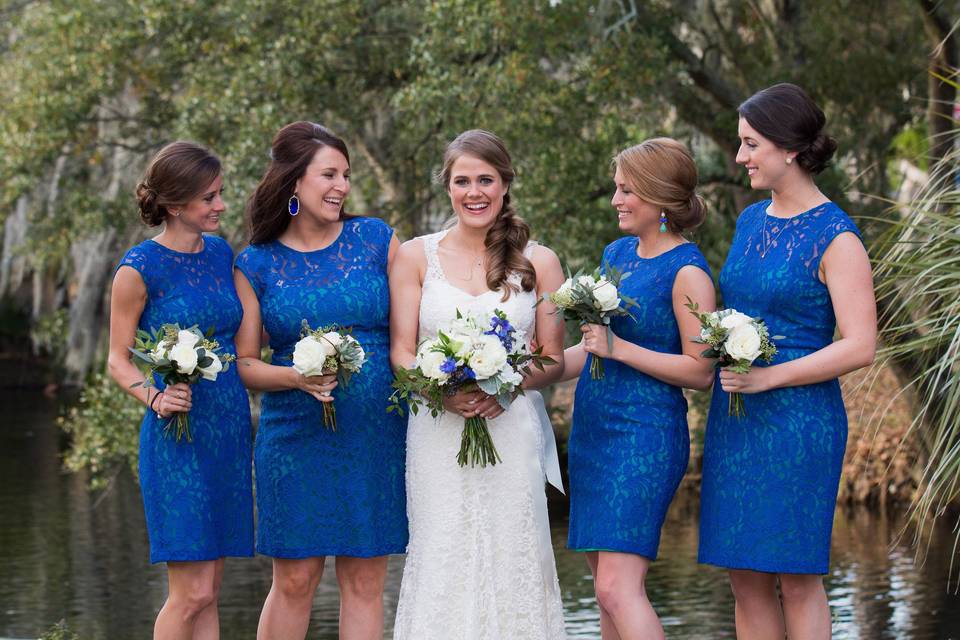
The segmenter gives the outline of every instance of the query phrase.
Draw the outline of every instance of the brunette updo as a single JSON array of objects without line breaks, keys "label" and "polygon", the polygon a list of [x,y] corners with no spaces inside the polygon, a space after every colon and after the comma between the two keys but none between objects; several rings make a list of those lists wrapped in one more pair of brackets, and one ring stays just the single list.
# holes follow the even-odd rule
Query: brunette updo
[{"label": "brunette updo", "polygon": [[530,233],[527,223],[516,214],[512,206],[509,189],[515,177],[510,155],[502,141],[493,133],[478,128],[461,133],[447,146],[438,180],[449,190],[452,166],[461,156],[468,155],[479,159],[494,167],[507,189],[499,215],[485,236],[485,245],[488,262],[486,280],[488,288],[495,291],[502,287],[504,291],[503,301],[519,288],[507,280],[512,272],[520,276],[520,288],[525,291],[533,291],[536,285],[536,273],[532,264],[524,255]]},{"label": "brunette updo", "polygon": [[837,142],[823,131],[826,121],[824,113],[801,87],[788,83],[780,83],[757,92],[739,106],[738,112],[756,131],[773,142],[778,148],[797,152],[796,161],[801,168],[812,174],[817,174],[827,167],[837,148]]},{"label": "brunette updo", "polygon": [[614,157],[613,163],[621,172],[628,186],[643,201],[659,207],[665,215],[670,232],[678,233],[693,230],[705,220],[706,212],[704,200],[696,191],[698,180],[698,169],[686,146],[673,138],[661,137],[650,139],[622,151]]},{"label": "brunette updo", "polygon": [[[324,147],[332,147],[343,155],[350,167],[350,157],[346,143],[329,129],[317,123],[306,121],[298,121],[288,124],[279,130],[272,141],[269,166],[247,202],[246,209],[247,222],[250,230],[250,244],[260,244],[270,242],[280,237],[290,224],[291,217],[288,211],[288,201],[294,193],[297,181],[303,176],[318,150]],[[340,219],[352,218],[341,209]]]},{"label": "brunette updo", "polygon": [[171,208],[182,206],[200,195],[222,172],[221,162],[214,154],[204,147],[193,142],[177,141],[164,146],[151,160],[135,190],[140,217],[144,223],[150,226],[158,226],[166,220]]}]

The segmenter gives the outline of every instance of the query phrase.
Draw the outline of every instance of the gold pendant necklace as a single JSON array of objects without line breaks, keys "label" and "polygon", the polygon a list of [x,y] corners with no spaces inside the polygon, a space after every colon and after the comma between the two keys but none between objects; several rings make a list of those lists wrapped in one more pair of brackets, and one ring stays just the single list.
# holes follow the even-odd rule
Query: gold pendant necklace
[{"label": "gold pendant necklace", "polygon": [[760,257],[764,258],[780,236],[787,228],[794,217],[782,219],[783,225],[777,233],[768,242],[768,239],[766,231],[767,219],[770,215],[765,208],[761,232],[761,247]]}]

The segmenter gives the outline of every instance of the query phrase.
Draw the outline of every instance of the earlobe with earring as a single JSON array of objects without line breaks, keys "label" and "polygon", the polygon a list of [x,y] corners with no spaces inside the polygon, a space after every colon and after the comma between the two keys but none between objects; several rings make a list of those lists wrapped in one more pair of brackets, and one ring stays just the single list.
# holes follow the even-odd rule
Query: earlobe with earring
[{"label": "earlobe with earring", "polygon": [[789,157],[786,157],[785,162],[788,165],[792,164],[793,158]]},{"label": "earlobe with earring", "polygon": [[666,233],[667,229],[666,223],[667,221],[666,215],[664,211],[661,211],[659,220],[660,224],[659,229],[660,233]]},{"label": "earlobe with earring", "polygon": [[295,193],[288,199],[288,212],[290,216],[296,216],[299,214],[300,206],[300,202],[298,197]]}]

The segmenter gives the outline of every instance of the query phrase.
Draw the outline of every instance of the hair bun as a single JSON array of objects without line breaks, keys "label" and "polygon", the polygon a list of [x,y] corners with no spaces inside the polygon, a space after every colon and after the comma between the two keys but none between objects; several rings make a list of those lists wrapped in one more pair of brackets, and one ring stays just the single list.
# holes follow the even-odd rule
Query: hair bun
[{"label": "hair bun", "polygon": [[807,149],[801,152],[797,156],[797,161],[800,166],[809,172],[815,174],[819,173],[828,166],[830,160],[834,154],[837,148],[836,140],[821,131],[816,136]]},{"label": "hair bun", "polygon": [[153,226],[160,224],[164,218],[164,214],[160,210],[158,203],[158,193],[145,181],[141,181],[137,186],[135,192],[138,204],[139,215],[144,223]]}]

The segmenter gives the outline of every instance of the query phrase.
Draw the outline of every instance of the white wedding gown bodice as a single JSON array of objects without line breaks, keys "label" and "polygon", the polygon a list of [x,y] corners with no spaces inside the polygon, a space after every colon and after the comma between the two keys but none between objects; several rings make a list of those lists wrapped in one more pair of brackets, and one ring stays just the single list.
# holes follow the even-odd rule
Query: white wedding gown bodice
[{"label": "white wedding gown bodice", "polygon": [[[446,411],[434,419],[427,410],[410,416],[407,435],[406,479],[409,540],[394,631],[395,640],[557,640],[566,638],[560,593],[549,535],[541,453],[543,436],[533,407],[527,397],[519,396],[502,415],[486,422],[503,462],[483,468],[458,466],[457,459],[464,418]],[[491,316],[494,309],[503,309],[512,325],[534,335],[536,292],[514,293],[504,302],[500,291],[488,291],[476,297],[454,286],[445,277],[437,256],[437,244],[446,231],[422,237],[427,263],[419,316],[419,340],[432,336],[459,311]]]}]

